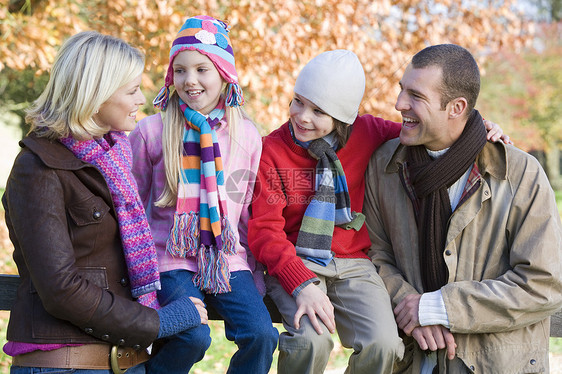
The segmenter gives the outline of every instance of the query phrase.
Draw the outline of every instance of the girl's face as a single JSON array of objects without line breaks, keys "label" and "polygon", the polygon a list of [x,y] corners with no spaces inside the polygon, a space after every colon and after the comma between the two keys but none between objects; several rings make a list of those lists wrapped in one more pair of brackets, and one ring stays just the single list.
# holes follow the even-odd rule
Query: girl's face
[{"label": "girl's face", "polygon": [[289,109],[291,123],[292,123],[295,136],[299,141],[305,142],[321,138],[333,131],[335,127],[332,117],[327,114],[310,101],[303,97],[295,93]]},{"label": "girl's face", "polygon": [[217,106],[224,86],[224,82],[220,74],[211,60],[206,56],[194,50],[184,50],[177,54],[173,62],[173,81],[175,88],[178,93],[180,98],[192,109],[197,111],[202,114],[207,115]]},{"label": "girl's face", "polygon": [[140,89],[141,79],[141,74],[129,83],[117,89],[111,97],[100,106],[99,111],[92,117],[98,125],[110,127],[112,131],[132,131],[136,125],[136,115],[139,108],[145,104],[146,100]]}]

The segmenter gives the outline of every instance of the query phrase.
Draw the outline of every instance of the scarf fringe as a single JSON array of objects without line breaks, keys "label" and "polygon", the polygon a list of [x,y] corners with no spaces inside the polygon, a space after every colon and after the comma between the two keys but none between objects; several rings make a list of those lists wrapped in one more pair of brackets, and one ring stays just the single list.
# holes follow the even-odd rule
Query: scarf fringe
[{"label": "scarf fringe", "polygon": [[221,227],[222,225],[221,234],[221,239],[223,244],[222,251],[227,255],[232,255],[236,254],[236,238],[233,230],[227,217],[223,216],[221,219]]},{"label": "scarf fringe", "polygon": [[172,227],[166,245],[166,251],[175,257],[181,257],[183,258],[197,255],[199,243],[199,214],[192,211],[188,213],[175,213]]},{"label": "scarf fringe", "polygon": [[161,110],[165,110],[168,104],[169,99],[170,91],[169,87],[165,86],[163,86],[153,101],[153,103],[154,107],[158,108]]},{"label": "scarf fringe", "polygon": [[236,237],[227,217],[223,216],[221,220],[222,231],[221,229],[222,248],[218,248],[214,245],[208,246],[199,243],[199,214],[192,211],[188,213],[175,214],[173,224],[166,245],[166,251],[175,257],[196,257],[198,270],[193,279],[193,283],[200,289],[205,292],[214,294],[230,292],[231,288],[229,281],[230,275],[228,260],[228,256],[236,254]]},{"label": "scarf fringe", "polygon": [[227,88],[226,97],[225,102],[226,100],[226,105],[231,107],[244,105],[245,101],[243,96],[243,92],[241,88],[238,84],[230,83]]},{"label": "scarf fringe", "polygon": [[201,245],[197,257],[198,271],[193,278],[193,282],[198,288],[207,293],[211,293],[215,295],[221,293],[226,293],[231,291],[231,287],[229,282],[230,278],[230,273],[228,263],[228,259],[226,253],[218,249],[214,246],[207,246]]}]

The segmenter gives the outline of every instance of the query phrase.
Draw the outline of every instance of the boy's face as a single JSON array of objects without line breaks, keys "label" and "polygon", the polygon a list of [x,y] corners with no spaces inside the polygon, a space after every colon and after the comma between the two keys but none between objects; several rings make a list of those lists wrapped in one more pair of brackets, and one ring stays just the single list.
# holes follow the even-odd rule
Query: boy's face
[{"label": "boy's face", "polygon": [[295,93],[289,109],[290,118],[293,128],[295,136],[299,141],[306,142],[324,137],[334,130],[334,122],[332,118],[309,100]]},{"label": "boy's face", "polygon": [[401,143],[408,146],[422,145],[431,150],[440,150],[450,147],[456,139],[455,127],[451,126],[449,122],[450,103],[442,110],[441,105],[441,93],[440,86],[442,78],[441,68],[434,66],[416,69],[410,64],[406,69],[400,83],[401,92],[400,92],[395,105],[396,110],[401,112],[403,121],[400,136]]}]

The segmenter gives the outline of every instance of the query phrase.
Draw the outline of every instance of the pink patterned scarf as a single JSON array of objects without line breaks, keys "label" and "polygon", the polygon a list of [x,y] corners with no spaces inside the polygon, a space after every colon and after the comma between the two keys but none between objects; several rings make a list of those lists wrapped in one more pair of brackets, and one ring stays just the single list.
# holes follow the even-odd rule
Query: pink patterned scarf
[{"label": "pink patterned scarf", "polygon": [[131,290],[133,297],[137,297],[141,304],[157,309],[159,308],[156,291],[160,289],[160,282],[156,252],[145,211],[138,193],[138,188],[131,171],[132,163],[132,151],[127,135],[123,132],[109,132],[105,137],[84,141],[78,141],[71,137],[61,138],[60,140],[78,159],[94,165],[102,174],[108,185],[117,214],[122,242],[131,285]]}]

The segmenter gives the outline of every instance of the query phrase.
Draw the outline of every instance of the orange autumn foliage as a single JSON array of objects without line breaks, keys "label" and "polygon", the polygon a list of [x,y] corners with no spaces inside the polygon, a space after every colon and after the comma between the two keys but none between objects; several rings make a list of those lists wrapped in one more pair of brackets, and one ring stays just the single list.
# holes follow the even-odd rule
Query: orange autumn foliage
[{"label": "orange autumn foliage", "polygon": [[79,31],[91,29],[123,38],[146,53],[147,61],[143,87],[146,93],[156,92],[163,83],[171,42],[185,19],[192,15],[207,14],[229,22],[239,76],[247,101],[246,109],[261,127],[264,134],[277,127],[286,120],[295,79],[302,66],[318,53],[332,49],[343,48],[353,50],[362,61],[367,78],[367,87],[361,111],[396,120],[400,119],[394,108],[399,78],[412,54],[427,45],[450,42],[467,47],[482,63],[486,54],[507,46],[515,50],[523,45],[530,32],[530,26],[511,7],[516,0],[491,1],[486,5],[470,1],[470,6],[451,0],[377,0],[287,0],[249,1],[193,0],[189,2],[173,0],[65,0],[10,0],[14,3],[25,3],[24,9],[10,12],[7,6],[0,9],[0,71],[6,67],[18,70],[29,68],[37,70],[38,74],[49,70],[57,49],[65,38]]}]

